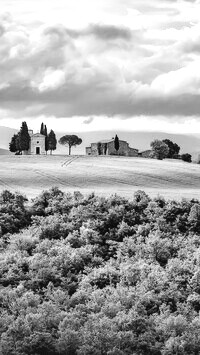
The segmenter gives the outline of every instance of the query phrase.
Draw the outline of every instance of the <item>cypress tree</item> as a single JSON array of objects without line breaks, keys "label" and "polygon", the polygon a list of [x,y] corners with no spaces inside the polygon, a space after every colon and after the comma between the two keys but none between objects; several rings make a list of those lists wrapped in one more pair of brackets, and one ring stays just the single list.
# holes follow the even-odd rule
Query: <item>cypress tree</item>
[{"label": "cypress tree", "polygon": [[20,155],[21,153],[20,142],[19,131],[16,138],[16,150]]},{"label": "cypress tree", "polygon": [[29,136],[27,123],[24,121],[23,123],[22,121],[22,125],[19,133],[19,139],[20,151],[28,151],[30,142],[30,136]]},{"label": "cypress tree", "polygon": [[52,129],[47,137],[48,139],[48,147],[52,155],[52,151],[56,149],[57,141],[56,136],[53,130]]},{"label": "cypress tree", "polygon": [[45,124],[44,128],[45,142],[45,149],[47,155],[47,152],[49,149],[48,135],[47,131],[47,127]]},{"label": "cypress tree", "polygon": [[43,122],[42,122],[40,130],[40,134],[43,134],[44,136],[44,126]]},{"label": "cypress tree", "polygon": [[116,134],[114,141],[115,150],[118,151],[119,149],[119,139],[117,135]]}]

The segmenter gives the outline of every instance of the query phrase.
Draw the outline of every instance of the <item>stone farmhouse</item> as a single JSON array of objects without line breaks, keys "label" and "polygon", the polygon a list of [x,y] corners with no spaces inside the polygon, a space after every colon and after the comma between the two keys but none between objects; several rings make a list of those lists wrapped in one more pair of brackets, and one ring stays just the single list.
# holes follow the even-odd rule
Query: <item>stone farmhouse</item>
[{"label": "stone farmhouse", "polygon": [[129,145],[126,141],[122,140],[119,140],[119,149],[120,150],[116,151],[114,141],[114,139],[110,139],[112,140],[102,140],[93,144],[92,142],[90,147],[86,147],[86,155],[91,155],[95,156],[100,155],[115,155],[124,156],[137,157],[138,155],[138,150],[133,148],[129,147]]},{"label": "stone farmhouse", "polygon": [[30,140],[30,146],[28,151],[27,152],[23,151],[23,154],[34,155],[44,155],[46,154],[45,149],[45,137],[43,134],[37,133],[35,133],[34,135],[33,130],[29,130]]}]

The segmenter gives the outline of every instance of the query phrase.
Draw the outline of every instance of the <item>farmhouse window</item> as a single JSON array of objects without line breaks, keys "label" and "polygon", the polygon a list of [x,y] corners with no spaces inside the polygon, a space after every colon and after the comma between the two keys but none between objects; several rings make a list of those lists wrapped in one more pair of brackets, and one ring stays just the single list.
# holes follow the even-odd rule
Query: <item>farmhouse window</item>
[{"label": "farmhouse window", "polygon": [[39,141],[37,141],[37,144],[39,144]]}]

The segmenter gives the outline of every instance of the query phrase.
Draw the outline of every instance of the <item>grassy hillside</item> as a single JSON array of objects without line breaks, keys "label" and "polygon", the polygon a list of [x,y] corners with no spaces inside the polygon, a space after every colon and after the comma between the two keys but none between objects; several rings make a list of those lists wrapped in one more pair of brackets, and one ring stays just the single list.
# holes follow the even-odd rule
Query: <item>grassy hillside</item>
[{"label": "grassy hillside", "polygon": [[11,141],[11,137],[18,131],[16,129],[8,128],[9,127],[0,126],[0,148],[7,149],[8,149],[9,145],[9,142]]},{"label": "grassy hillside", "polygon": [[9,150],[0,148],[0,155],[10,155],[11,154]]},{"label": "grassy hillside", "polygon": [[44,189],[57,186],[66,191],[80,190],[83,194],[93,191],[101,195],[107,196],[116,193],[129,198],[138,188],[144,190],[152,196],[160,194],[168,198],[180,198],[184,197],[189,198],[196,197],[200,198],[200,166],[195,164],[191,164],[180,161],[170,160],[161,161],[138,158],[115,157],[59,156],[0,156],[0,190],[7,189],[14,191],[23,191],[28,197],[32,197],[36,195]]}]

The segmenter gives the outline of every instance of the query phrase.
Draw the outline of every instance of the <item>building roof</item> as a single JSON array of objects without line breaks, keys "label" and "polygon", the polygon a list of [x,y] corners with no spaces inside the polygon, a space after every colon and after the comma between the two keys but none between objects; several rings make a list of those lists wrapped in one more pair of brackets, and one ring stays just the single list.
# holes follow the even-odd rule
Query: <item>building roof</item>
[{"label": "building roof", "polygon": [[[114,139],[109,139],[107,140],[102,140],[95,142],[92,143],[92,144],[105,143],[103,144],[108,143],[114,142]],[[127,143],[127,141],[119,139],[119,142],[123,142]]]},{"label": "building roof", "polygon": [[153,151],[150,149],[147,150],[142,151],[139,153],[143,154],[141,153],[148,153]]},{"label": "building roof", "polygon": [[108,139],[110,140],[101,140],[96,143],[108,143],[113,141],[113,139]]},{"label": "building roof", "polygon": [[32,138],[34,136],[39,137],[40,136],[45,137],[43,134],[39,133],[34,133],[36,134],[32,134]]}]

